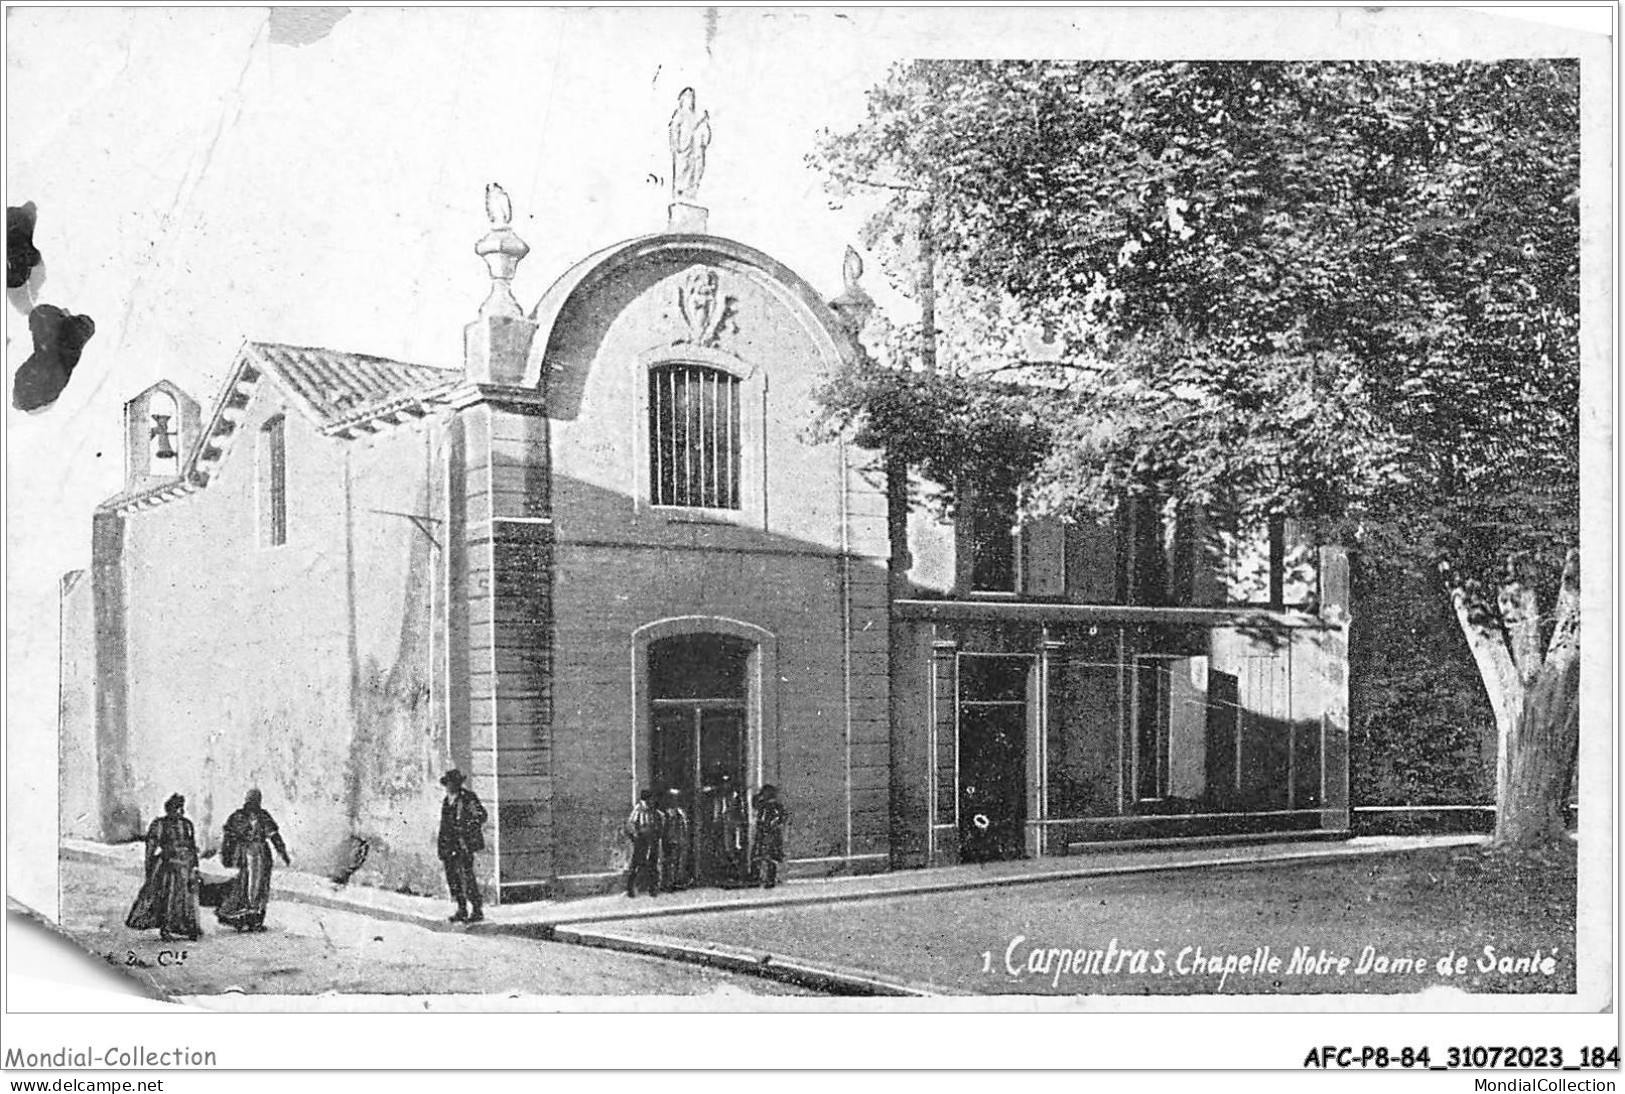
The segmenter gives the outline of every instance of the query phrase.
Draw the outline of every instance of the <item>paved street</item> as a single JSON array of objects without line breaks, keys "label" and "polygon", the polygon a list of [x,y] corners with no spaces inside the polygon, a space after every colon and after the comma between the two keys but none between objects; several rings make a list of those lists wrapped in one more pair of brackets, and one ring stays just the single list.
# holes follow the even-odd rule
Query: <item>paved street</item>
[{"label": "paved street", "polygon": [[496,935],[427,930],[423,926],[286,900],[272,900],[267,933],[242,935],[221,929],[204,908],[204,937],[196,943],[160,943],[156,931],[138,932],[127,929],[122,921],[139,885],[139,878],[110,864],[61,860],[62,927],[82,946],[155,986],[166,995],[365,993],[371,994],[618,995],[801,995],[796,989],[766,980],[646,957]]},{"label": "paved street", "polygon": [[184,952],[123,928],[122,915],[137,886],[138,847],[76,844],[63,850],[64,911],[70,930],[94,951],[173,993],[490,993],[490,1001],[541,994],[785,994],[795,985],[841,994],[1068,994],[1395,993],[1444,988],[1476,992],[1562,993],[1574,991],[1575,883],[1573,847],[1549,860],[1510,860],[1486,853],[1476,837],[1428,837],[1229,847],[1152,848],[1104,855],[792,882],[775,890],[697,890],[634,902],[613,896],[502,906],[473,933],[447,927],[445,900],[346,886],[294,871],[278,872],[269,934],[244,936],[214,932]]},{"label": "paved street", "polygon": [[[1380,857],[1061,880],[1032,885],[888,897],[831,907],[811,905],[688,914],[580,925],[626,939],[714,946],[862,970],[893,981],[954,993],[1117,994],[1396,993],[1446,987],[1472,992],[1568,993],[1575,990],[1575,901],[1573,861],[1540,869],[1484,865],[1472,850],[1446,847]],[[1254,973],[1258,950],[1265,946],[1282,964],[1267,976]],[[1467,962],[1449,976],[1439,975],[1438,960],[1452,953]],[[1528,967],[1497,967],[1501,956],[1527,960]],[[1294,952],[1302,946],[1314,964],[1294,966]],[[1498,955],[1485,970],[1486,944]],[[1548,973],[1534,956],[1553,957]]]}]

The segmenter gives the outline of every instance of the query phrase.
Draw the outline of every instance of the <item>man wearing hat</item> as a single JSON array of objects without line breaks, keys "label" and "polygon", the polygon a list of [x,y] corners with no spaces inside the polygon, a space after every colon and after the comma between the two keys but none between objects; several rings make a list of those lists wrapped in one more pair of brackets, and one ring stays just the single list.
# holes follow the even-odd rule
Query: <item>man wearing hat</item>
[{"label": "man wearing hat", "polygon": [[486,812],[476,795],[465,786],[465,778],[459,770],[451,769],[439,780],[446,790],[438,836],[438,855],[444,863],[450,894],[457,904],[457,912],[448,918],[453,922],[479,922],[483,920],[482,897],[474,867],[474,853],[484,849],[482,828],[488,818]]},{"label": "man wearing hat", "polygon": [[770,784],[761,786],[755,800],[755,835],[751,845],[752,874],[756,883],[766,888],[776,887],[780,865],[784,860],[784,831],[788,818],[788,813],[778,796],[777,788]]},{"label": "man wearing hat", "polygon": [[632,855],[626,881],[626,897],[635,897],[641,877],[650,897],[656,896],[659,890],[659,849],[664,820],[663,815],[656,805],[654,791],[643,789],[623,828],[624,834],[632,846]]}]

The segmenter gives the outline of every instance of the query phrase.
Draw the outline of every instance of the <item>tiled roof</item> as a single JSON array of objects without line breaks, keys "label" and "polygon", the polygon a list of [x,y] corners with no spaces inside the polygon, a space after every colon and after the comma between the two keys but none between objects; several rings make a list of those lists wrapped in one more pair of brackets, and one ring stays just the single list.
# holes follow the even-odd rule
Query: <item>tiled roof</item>
[{"label": "tiled roof", "polygon": [[427,394],[457,383],[462,377],[461,370],[411,364],[378,357],[321,348],[301,347],[251,341],[244,349],[276,375],[327,424],[358,416],[369,408]]},{"label": "tiled roof", "polygon": [[149,508],[206,486],[231,448],[246,409],[263,378],[270,375],[325,435],[346,438],[390,428],[394,424],[426,417],[463,379],[463,370],[411,364],[378,357],[319,348],[260,342],[246,342],[215,406],[184,461],[181,475],[132,486],[104,502],[102,509]]}]

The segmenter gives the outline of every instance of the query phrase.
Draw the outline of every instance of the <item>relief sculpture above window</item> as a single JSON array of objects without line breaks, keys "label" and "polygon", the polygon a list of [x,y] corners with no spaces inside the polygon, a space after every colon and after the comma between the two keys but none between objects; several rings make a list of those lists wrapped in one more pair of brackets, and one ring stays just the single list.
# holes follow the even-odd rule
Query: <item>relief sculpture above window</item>
[{"label": "relief sculpture above window", "polygon": [[722,292],[718,272],[711,268],[696,266],[687,271],[677,288],[677,307],[686,327],[685,333],[677,342],[709,348],[716,348],[724,334],[731,334],[736,330],[735,315],[736,298]]}]

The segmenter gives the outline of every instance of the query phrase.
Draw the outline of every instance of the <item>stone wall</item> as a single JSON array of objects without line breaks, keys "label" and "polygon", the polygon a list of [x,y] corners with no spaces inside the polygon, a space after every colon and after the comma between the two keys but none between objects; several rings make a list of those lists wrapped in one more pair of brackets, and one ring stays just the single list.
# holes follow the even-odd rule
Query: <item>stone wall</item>
[{"label": "stone wall", "polygon": [[65,837],[99,839],[103,835],[99,788],[96,777],[98,753],[96,740],[94,610],[90,572],[81,570],[65,574],[60,584],[60,654],[58,704],[59,760],[59,833]]},{"label": "stone wall", "polygon": [[[269,382],[261,382],[239,425],[232,450],[206,487],[150,509],[97,516],[93,598],[96,633],[92,692],[98,712],[96,778],[102,838],[138,836],[171,792],[183,793],[205,850],[218,847],[220,827],[250,786],[259,787],[301,869],[347,877],[364,860],[360,881],[430,893],[443,887],[433,844],[440,791],[435,779],[449,759],[443,710],[434,698],[431,613],[440,551],[430,522],[416,523],[402,515],[431,512],[438,427],[410,426],[360,442],[327,438]],[[287,540],[273,547],[260,528],[256,441],[264,425],[280,416],[286,428]],[[73,726],[81,673],[72,629],[64,631],[64,728]],[[85,797],[75,738],[64,741],[65,801]]]},{"label": "stone wall", "polygon": [[439,514],[444,490],[443,424],[432,419],[345,443],[350,487],[348,543],[352,569],[354,709],[343,784],[351,835],[366,842],[366,861],[354,880],[389,888],[436,893],[444,887],[436,846],[442,772],[457,764],[443,698],[446,637],[436,606],[443,608],[445,533]]}]

